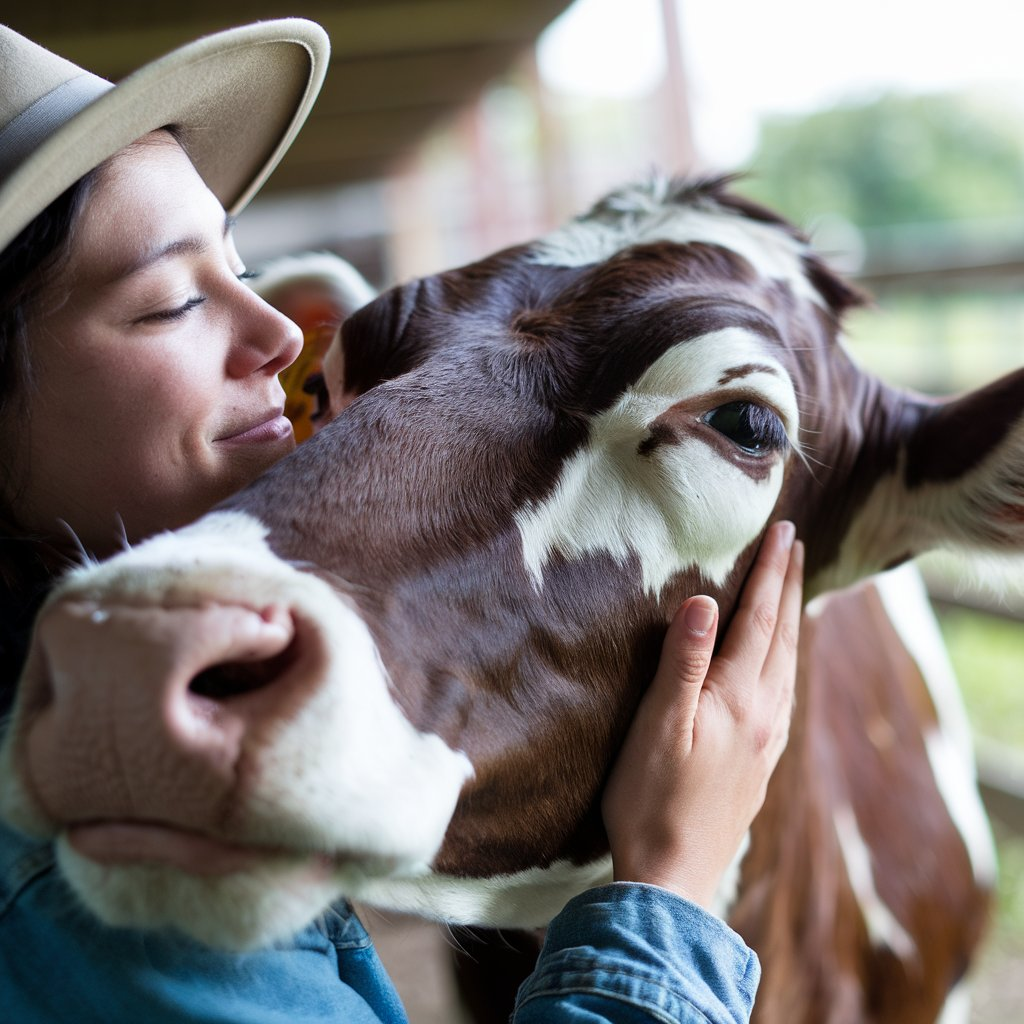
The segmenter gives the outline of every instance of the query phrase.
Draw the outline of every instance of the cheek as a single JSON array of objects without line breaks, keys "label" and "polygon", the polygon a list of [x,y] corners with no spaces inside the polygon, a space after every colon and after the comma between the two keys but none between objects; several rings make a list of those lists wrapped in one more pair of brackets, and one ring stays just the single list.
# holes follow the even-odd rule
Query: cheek
[{"label": "cheek", "polygon": [[224,373],[200,354],[191,362],[141,340],[134,348],[106,346],[94,337],[77,337],[73,345],[51,346],[36,364],[37,390],[30,400],[26,447],[30,494],[64,516],[77,507],[85,513],[113,507],[127,515],[148,501],[166,504],[183,491],[198,484],[214,469],[205,443],[225,405]]},{"label": "cheek", "polygon": [[70,431],[83,429],[91,433],[107,431],[129,441],[125,433],[167,430],[177,434],[188,423],[203,417],[206,409],[214,409],[225,371],[215,352],[216,345],[182,329],[164,334],[124,334],[109,328],[71,325],[72,330],[53,334],[53,340],[43,338],[36,364],[40,403],[46,413]]},{"label": "cheek", "polygon": [[121,358],[93,359],[56,378],[46,397],[50,409],[58,412],[57,420],[73,444],[92,444],[94,457],[140,456],[150,452],[157,458],[190,446],[216,414],[222,393],[219,377],[199,360],[191,367],[182,359],[159,352],[140,352],[133,361]]}]

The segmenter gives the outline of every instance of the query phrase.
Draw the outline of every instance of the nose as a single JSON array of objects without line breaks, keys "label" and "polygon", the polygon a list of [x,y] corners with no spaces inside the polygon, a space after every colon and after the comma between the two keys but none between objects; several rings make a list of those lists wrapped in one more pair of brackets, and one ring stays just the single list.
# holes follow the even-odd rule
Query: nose
[{"label": "nose", "polygon": [[299,326],[243,284],[238,283],[241,290],[235,325],[236,335],[229,357],[228,371],[231,376],[243,378],[253,373],[276,375],[293,363],[302,350],[304,338]]},{"label": "nose", "polygon": [[310,671],[298,671],[305,646],[290,613],[279,607],[255,609],[212,604],[197,608],[101,607],[90,601],[71,601],[54,604],[41,616],[18,698],[32,711],[27,720],[23,763],[29,789],[48,816],[60,823],[141,819],[201,829],[220,824],[244,775],[247,757],[279,722],[293,716],[308,690]]}]

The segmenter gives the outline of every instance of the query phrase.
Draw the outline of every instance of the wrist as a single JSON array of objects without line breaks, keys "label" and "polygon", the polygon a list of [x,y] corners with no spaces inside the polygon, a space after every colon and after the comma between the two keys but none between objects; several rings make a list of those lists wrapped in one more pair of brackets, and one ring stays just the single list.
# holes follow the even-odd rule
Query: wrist
[{"label": "wrist", "polygon": [[617,882],[632,882],[656,886],[672,893],[707,910],[712,906],[723,872],[697,872],[689,871],[675,864],[661,862],[647,858],[617,858],[613,856],[613,880]]}]

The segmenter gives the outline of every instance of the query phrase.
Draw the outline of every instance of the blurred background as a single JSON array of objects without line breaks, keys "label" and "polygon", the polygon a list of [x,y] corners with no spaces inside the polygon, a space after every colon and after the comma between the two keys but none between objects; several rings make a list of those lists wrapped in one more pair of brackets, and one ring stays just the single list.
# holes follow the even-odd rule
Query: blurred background
[{"label": "blurred background", "polygon": [[[263,17],[303,14],[324,24],[335,48],[326,88],[302,136],[236,230],[240,250],[251,263],[305,248],[331,249],[352,261],[377,288],[471,260],[498,247],[528,239],[586,208],[608,188],[658,169],[670,173],[746,172],[738,189],[776,208],[810,233],[821,251],[875,294],[877,305],[850,320],[849,345],[859,360],[895,383],[939,395],[973,386],[1024,363],[1024,5],[1018,0],[974,0],[969,4],[936,4],[923,0],[861,0],[854,6],[805,0],[396,0],[150,0],[0,0],[0,18],[25,34],[110,79],[198,34]],[[935,557],[923,565],[967,700],[1003,863],[999,919],[983,963],[973,1020],[978,1024],[1024,1020],[1024,770],[1024,564],[980,564]]]}]

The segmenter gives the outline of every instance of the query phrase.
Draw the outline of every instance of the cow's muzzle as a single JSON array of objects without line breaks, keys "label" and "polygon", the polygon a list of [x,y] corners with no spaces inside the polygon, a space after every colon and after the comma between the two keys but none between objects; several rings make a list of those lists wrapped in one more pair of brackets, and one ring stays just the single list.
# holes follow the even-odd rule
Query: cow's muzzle
[{"label": "cow's muzzle", "polygon": [[48,818],[62,826],[117,822],[142,822],[215,835],[231,823],[233,810],[246,787],[248,757],[306,698],[317,680],[315,638],[278,605],[257,608],[211,603],[196,607],[103,606],[87,600],[65,600],[48,607],[38,625],[32,655],[21,683],[27,710],[21,768],[28,791]]}]

